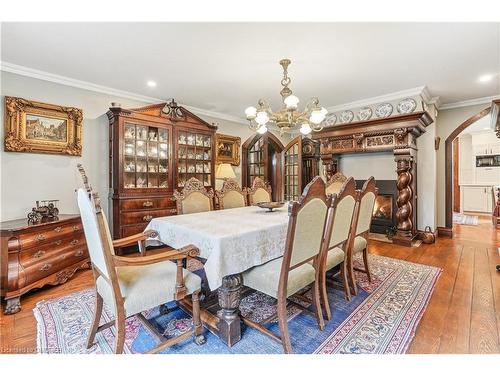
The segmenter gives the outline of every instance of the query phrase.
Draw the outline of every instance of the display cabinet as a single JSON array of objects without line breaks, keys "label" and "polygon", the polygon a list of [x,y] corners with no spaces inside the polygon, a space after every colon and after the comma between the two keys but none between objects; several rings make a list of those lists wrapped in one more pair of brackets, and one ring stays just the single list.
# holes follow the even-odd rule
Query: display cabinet
[{"label": "display cabinet", "polygon": [[111,189],[110,195],[112,207],[112,229],[114,238],[120,238],[141,232],[154,217],[166,216],[176,214],[175,203],[173,199],[173,191],[183,187],[185,181],[192,177],[198,178],[207,187],[213,187],[215,182],[214,172],[214,138],[217,127],[206,122],[173,101],[166,103],[161,103],[135,109],[124,109],[115,104],[108,112],[110,127],[109,141],[110,151],[110,170],[109,181]]}]

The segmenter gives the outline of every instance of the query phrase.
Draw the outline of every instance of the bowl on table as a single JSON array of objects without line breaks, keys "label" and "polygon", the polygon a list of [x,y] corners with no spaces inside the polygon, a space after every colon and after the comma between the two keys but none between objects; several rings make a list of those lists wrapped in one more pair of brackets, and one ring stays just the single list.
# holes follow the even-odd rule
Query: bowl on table
[{"label": "bowl on table", "polygon": [[284,202],[260,202],[256,204],[261,208],[268,209],[268,212],[272,212],[274,209],[281,208],[284,204]]}]

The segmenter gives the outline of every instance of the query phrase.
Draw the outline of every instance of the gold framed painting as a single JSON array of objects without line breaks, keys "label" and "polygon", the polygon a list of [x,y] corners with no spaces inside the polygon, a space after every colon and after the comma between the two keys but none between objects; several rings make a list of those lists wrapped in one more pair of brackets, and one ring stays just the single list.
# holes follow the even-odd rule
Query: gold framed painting
[{"label": "gold framed painting", "polygon": [[221,134],[216,134],[216,164],[224,163],[228,163],[235,166],[240,166],[240,152],[241,138],[233,136]]},{"label": "gold framed painting", "polygon": [[4,141],[5,151],[37,153],[65,154],[75,156],[82,156],[82,125],[83,117],[82,110],[77,108],[61,106],[33,101],[17,97],[5,96],[5,137]]}]

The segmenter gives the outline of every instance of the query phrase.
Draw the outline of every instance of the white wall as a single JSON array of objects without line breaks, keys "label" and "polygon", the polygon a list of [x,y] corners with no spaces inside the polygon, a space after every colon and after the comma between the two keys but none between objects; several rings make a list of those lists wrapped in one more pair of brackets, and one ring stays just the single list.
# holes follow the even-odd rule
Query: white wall
[{"label": "white wall", "polygon": [[396,171],[396,165],[394,156],[392,152],[384,152],[382,153],[348,154],[342,155],[340,158],[339,169],[344,175],[353,177],[357,180],[365,180],[372,176],[377,180],[396,180],[397,176]]},{"label": "white wall", "polygon": [[[108,210],[108,154],[108,131],[109,127],[106,113],[111,102],[119,102],[125,108],[139,107],[147,104],[109,95],[53,83],[1,71],[1,94],[0,117],[4,119],[4,96],[15,96],[53,104],[77,107],[83,109],[83,151],[81,157],[59,155],[5,152],[3,144],[5,126],[1,126],[0,135],[2,142],[0,157],[1,170],[0,175],[0,221],[24,218],[34,205],[36,200],[51,199],[60,199],[59,208],[61,213],[77,213],[78,209],[75,198],[75,189],[83,185],[76,167],[77,163],[82,163],[86,169],[91,184],[101,195],[104,210]],[[219,127],[218,132],[241,137],[243,142],[255,133],[244,124],[200,116],[209,123],[217,122]],[[241,165],[234,168],[238,179],[241,183]],[[275,133],[286,144],[289,140],[288,136],[282,137]]]}]

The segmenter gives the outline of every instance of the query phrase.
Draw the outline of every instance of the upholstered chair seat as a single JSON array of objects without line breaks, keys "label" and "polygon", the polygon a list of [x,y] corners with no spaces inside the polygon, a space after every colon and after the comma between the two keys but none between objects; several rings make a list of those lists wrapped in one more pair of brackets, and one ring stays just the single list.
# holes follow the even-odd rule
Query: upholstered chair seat
[{"label": "upholstered chair seat", "polygon": [[355,237],[353,245],[353,253],[357,253],[363,251],[367,246],[367,241],[364,237],[360,236],[356,236],[358,237]]},{"label": "upholstered chair seat", "polygon": [[[243,274],[244,284],[253,289],[258,290],[277,299],[280,274],[283,258],[279,258],[268,262],[260,266],[255,267]],[[314,282],[315,278],[315,269],[311,264],[307,263],[291,270],[288,275],[287,290],[286,296],[288,297],[294,294],[303,288]]]},{"label": "upholstered chair seat", "polygon": [[328,251],[326,263],[326,269],[329,270],[338,265],[344,262],[345,255],[344,251],[340,248],[336,247]]},{"label": "upholstered chair seat", "polygon": [[[130,316],[163,304],[164,303],[175,299],[176,285],[176,276],[177,268],[176,264],[170,261],[165,261],[154,264],[139,266],[116,267],[116,271],[117,279],[124,302],[125,315]],[[105,304],[114,308],[114,301],[112,286],[100,275],[96,281],[97,292],[103,297]],[[201,280],[199,276],[184,269],[183,278],[187,294],[191,294],[201,288]]]}]

